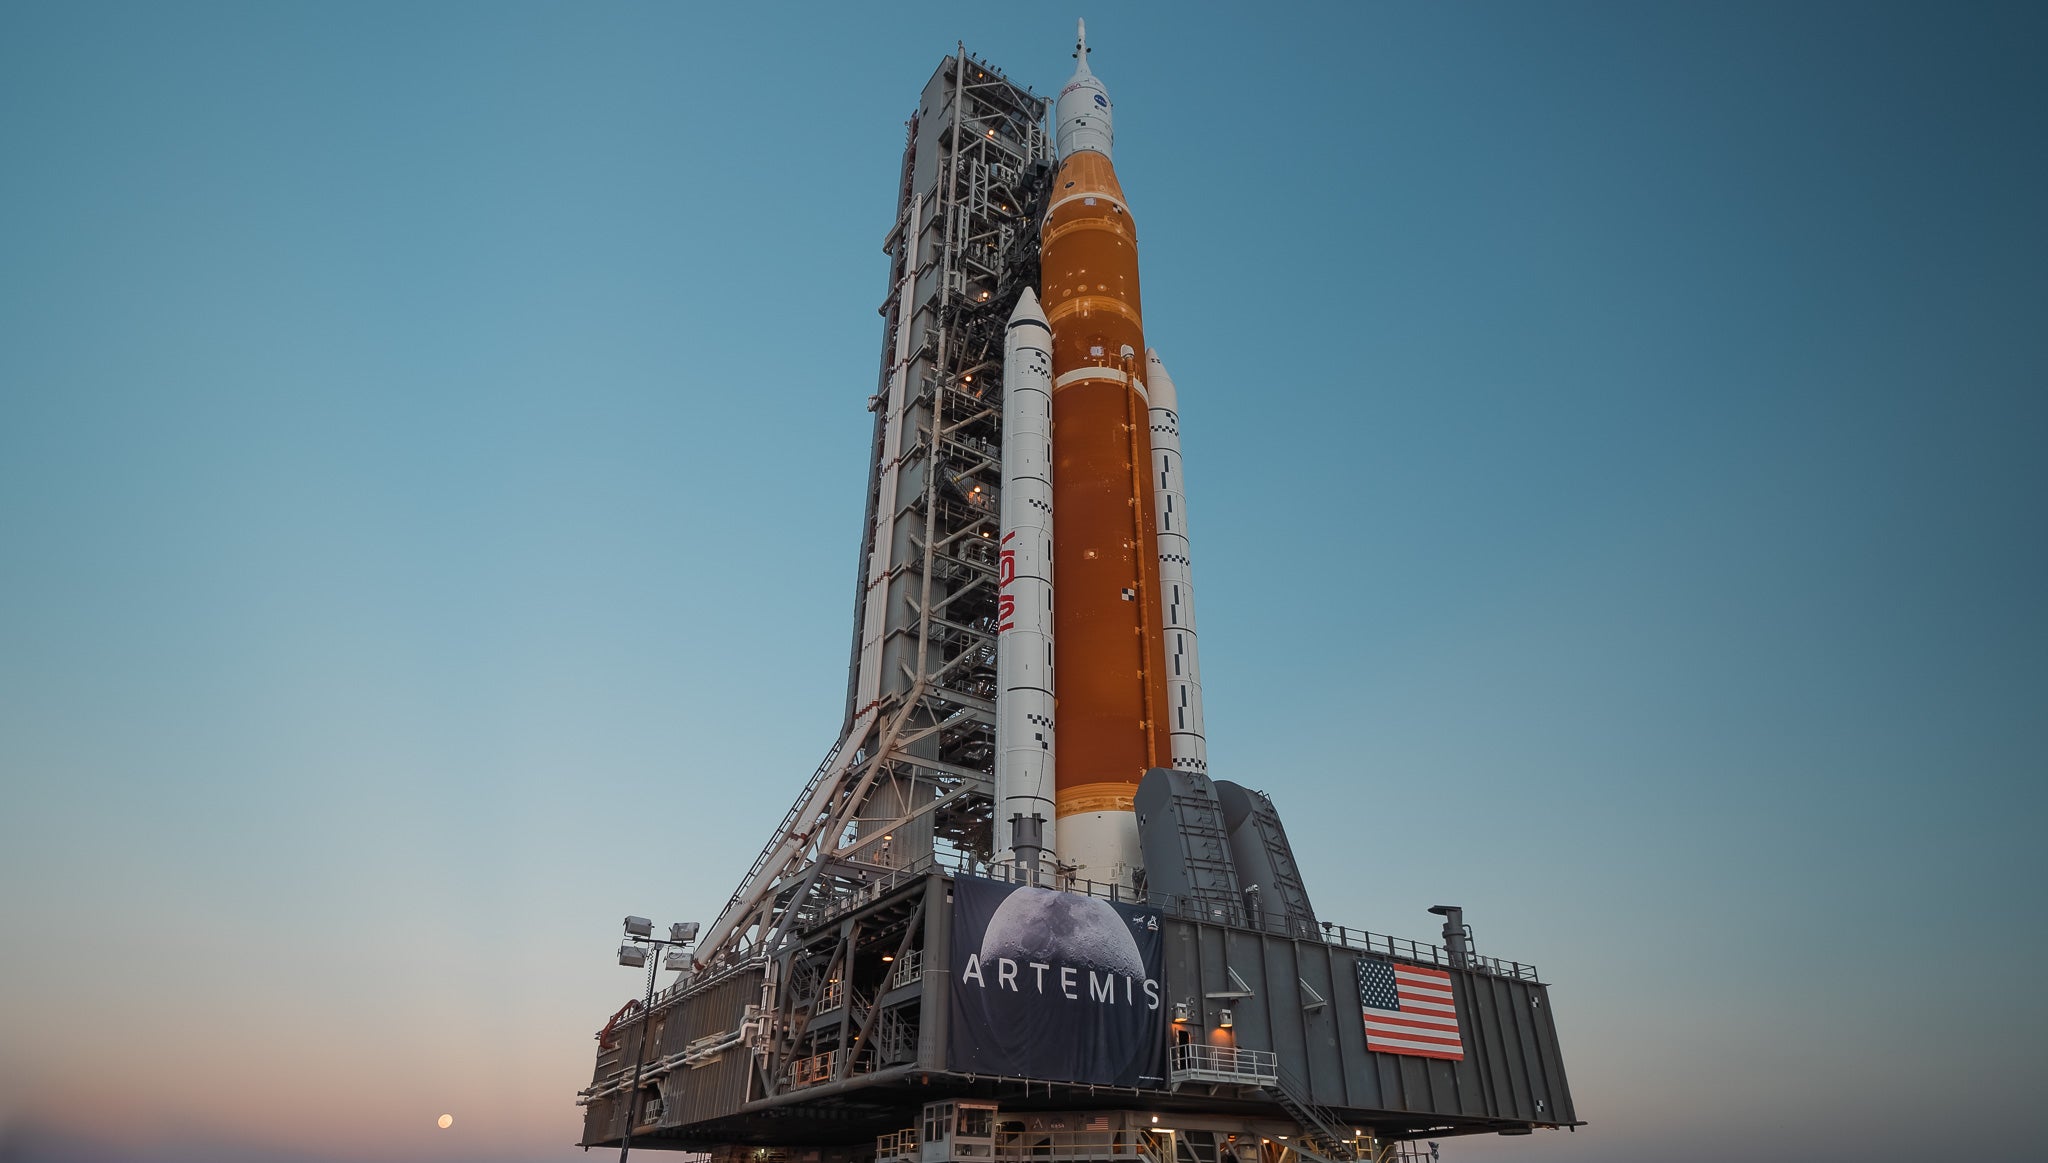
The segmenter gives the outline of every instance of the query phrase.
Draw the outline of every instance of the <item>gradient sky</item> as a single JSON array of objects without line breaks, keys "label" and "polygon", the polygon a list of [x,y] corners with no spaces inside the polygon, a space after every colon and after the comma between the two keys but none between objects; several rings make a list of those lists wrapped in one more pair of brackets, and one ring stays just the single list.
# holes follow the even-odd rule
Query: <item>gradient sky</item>
[{"label": "gradient sky", "polygon": [[[1035,5],[67,4],[0,3],[0,1159],[569,1161],[596,1028],[640,983],[611,959],[621,914],[710,921],[840,722],[885,261],[904,118],[955,38],[1046,94],[1068,74],[1072,12]],[[1118,167],[1143,231],[1148,331],[1181,388],[1214,770],[1275,795],[1324,917],[1427,938],[1435,902],[1463,904],[1483,950],[1543,968],[1586,1130],[1445,1145],[1447,1160],[2038,1159],[2048,867],[2048,19],[2039,5],[1409,3],[1087,7],[1096,68],[1118,101]]]}]

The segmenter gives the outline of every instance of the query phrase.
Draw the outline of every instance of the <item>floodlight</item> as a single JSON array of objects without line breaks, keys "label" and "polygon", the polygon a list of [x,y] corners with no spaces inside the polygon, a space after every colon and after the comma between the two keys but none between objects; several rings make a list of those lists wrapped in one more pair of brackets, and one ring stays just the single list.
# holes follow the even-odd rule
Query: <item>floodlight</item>
[{"label": "floodlight", "polygon": [[687,943],[695,940],[700,930],[700,925],[696,922],[687,922],[671,924],[671,940],[681,943]]},{"label": "floodlight", "polygon": [[647,963],[647,950],[643,947],[632,945],[624,945],[619,948],[619,964],[626,967],[637,968],[644,968]]},{"label": "floodlight", "polygon": [[1219,1011],[1219,1017],[1218,1026],[1225,1029],[1232,1028],[1234,1024],[1234,1016],[1232,1010],[1228,1008],[1224,1008]]},{"label": "floodlight", "polygon": [[664,970],[687,972],[692,968],[692,960],[689,953],[680,949],[669,949],[665,955],[662,964]]},{"label": "floodlight", "polygon": [[624,929],[627,934],[634,937],[647,938],[651,937],[652,931],[652,921],[647,918],[629,915],[623,921]]}]

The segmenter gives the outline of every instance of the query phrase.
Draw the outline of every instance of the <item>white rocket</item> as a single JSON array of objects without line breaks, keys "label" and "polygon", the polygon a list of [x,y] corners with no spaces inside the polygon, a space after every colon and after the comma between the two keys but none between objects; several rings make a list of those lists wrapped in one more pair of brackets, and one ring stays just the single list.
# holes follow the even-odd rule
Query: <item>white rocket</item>
[{"label": "white rocket", "polygon": [[1158,574],[1167,662],[1168,719],[1171,731],[1171,767],[1179,770],[1207,775],[1207,765],[1191,565],[1191,544],[1188,537],[1176,390],[1155,349],[1147,349],[1147,379],[1159,563]]},{"label": "white rocket", "polygon": [[1036,295],[1026,288],[1010,318],[1005,339],[998,580],[997,753],[994,783],[994,845],[998,860],[1017,864],[1035,879],[1041,856],[1055,851],[1055,775],[1053,651],[1051,400],[1051,333]]}]

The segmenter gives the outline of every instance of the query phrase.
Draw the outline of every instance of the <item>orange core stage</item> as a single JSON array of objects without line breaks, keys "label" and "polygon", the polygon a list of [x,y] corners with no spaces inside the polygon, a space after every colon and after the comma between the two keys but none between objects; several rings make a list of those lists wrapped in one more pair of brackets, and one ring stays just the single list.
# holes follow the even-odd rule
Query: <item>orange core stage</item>
[{"label": "orange core stage", "polygon": [[1058,550],[1053,563],[1055,668],[1058,696],[1057,814],[1062,820],[1080,813],[1131,812],[1137,784],[1147,769],[1169,762],[1163,624],[1157,598],[1157,549],[1148,409],[1142,382],[1145,362],[1135,226],[1109,157],[1089,149],[1071,154],[1060,167],[1042,234],[1043,305],[1053,336],[1052,489],[1058,524]]}]

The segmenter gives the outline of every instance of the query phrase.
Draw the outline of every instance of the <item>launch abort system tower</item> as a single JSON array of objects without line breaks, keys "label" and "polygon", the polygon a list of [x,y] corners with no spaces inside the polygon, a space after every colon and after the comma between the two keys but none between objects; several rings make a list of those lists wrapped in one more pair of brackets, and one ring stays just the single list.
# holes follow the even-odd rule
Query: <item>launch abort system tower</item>
[{"label": "launch abort system tower", "polygon": [[[631,1001],[602,1030],[581,1142],[710,1152],[716,1163],[1094,1163],[1313,1163],[1403,1157],[1425,1138],[1577,1125],[1544,985],[1532,966],[1477,954],[1458,910],[1445,907],[1443,945],[1402,940],[1319,920],[1272,799],[1207,768],[1175,393],[1156,352],[1144,349],[1134,217],[1111,166],[1111,106],[1081,38],[1074,77],[1050,103],[962,49],[940,63],[909,122],[894,222],[883,243],[890,260],[846,704],[840,735],[679,975],[647,1005]],[[1078,724],[1063,750],[1056,730],[1064,713]]]}]

